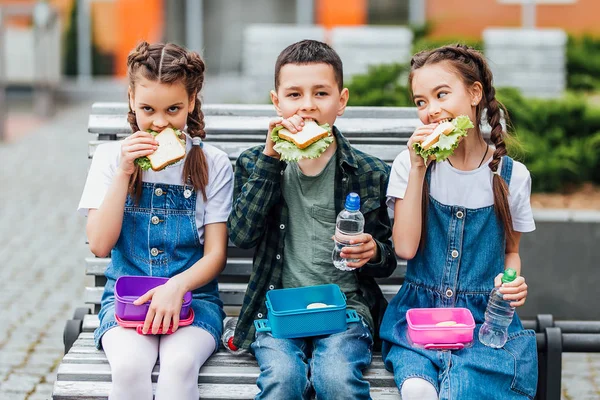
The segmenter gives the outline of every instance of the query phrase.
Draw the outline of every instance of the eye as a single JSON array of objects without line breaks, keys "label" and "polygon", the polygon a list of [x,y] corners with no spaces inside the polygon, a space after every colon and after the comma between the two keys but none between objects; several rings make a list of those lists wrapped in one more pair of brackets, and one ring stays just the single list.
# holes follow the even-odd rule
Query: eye
[{"label": "eye", "polygon": [[144,106],[143,105],[142,110],[148,113],[153,111],[152,107],[148,106]]},{"label": "eye", "polygon": [[443,91],[439,92],[437,96],[438,98],[442,98],[446,96],[449,93],[447,92],[446,92]]},{"label": "eye", "polygon": [[418,107],[423,107],[425,103],[424,100],[417,100],[416,102],[415,100],[415,105]]},{"label": "eye", "polygon": [[316,93],[317,95],[318,96],[328,96],[328,93],[326,92],[320,91],[322,92],[318,92]]},{"label": "eye", "polygon": [[300,96],[300,94],[296,92],[292,92],[288,94],[287,93],[287,97],[289,97],[296,98]]},{"label": "eye", "polygon": [[169,106],[168,112],[171,113],[177,113],[175,112],[179,111],[180,107],[178,106],[171,106],[170,108]]}]

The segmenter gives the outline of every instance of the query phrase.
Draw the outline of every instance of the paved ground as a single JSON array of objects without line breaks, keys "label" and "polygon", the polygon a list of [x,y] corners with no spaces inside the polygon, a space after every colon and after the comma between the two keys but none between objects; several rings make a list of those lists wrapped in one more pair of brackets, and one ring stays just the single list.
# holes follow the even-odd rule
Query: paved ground
[{"label": "paved ground", "polygon": [[[88,162],[86,155],[88,136],[85,132],[90,102],[83,101],[78,105],[62,109],[51,121],[43,121],[20,112],[11,114],[9,125],[11,140],[7,143],[0,143],[0,161],[2,165],[0,176],[0,256],[0,400],[38,400],[50,398],[57,367],[63,354],[62,333],[64,324],[75,308],[82,305],[84,285],[90,284],[84,274],[84,257],[89,254],[84,244],[84,219],[78,216],[75,211],[85,178]],[[563,360],[563,400],[580,399],[600,399],[600,354],[565,354]]]}]

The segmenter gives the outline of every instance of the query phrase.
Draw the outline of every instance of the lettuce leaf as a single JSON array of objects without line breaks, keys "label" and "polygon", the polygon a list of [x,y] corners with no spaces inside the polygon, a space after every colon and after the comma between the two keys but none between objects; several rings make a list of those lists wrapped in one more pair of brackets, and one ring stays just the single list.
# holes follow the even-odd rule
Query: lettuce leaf
[{"label": "lettuce leaf", "polygon": [[283,129],[283,126],[276,126],[271,133],[271,137],[275,144],[273,148],[280,154],[280,160],[288,162],[296,162],[303,158],[310,159],[318,158],[329,146],[334,141],[329,124],[322,124],[321,127],[329,131],[330,135],[317,141],[304,149],[300,149],[290,142],[279,137],[278,133],[280,129]]},{"label": "lettuce leaf", "polygon": [[467,130],[474,127],[472,122],[465,114],[453,119],[452,123],[455,127],[451,133],[447,135],[442,134],[437,142],[427,150],[424,150],[419,143],[415,143],[413,146],[417,154],[421,155],[426,163],[431,156],[435,157],[436,162],[440,162],[446,160],[451,155],[458,146],[460,137],[467,137]]}]

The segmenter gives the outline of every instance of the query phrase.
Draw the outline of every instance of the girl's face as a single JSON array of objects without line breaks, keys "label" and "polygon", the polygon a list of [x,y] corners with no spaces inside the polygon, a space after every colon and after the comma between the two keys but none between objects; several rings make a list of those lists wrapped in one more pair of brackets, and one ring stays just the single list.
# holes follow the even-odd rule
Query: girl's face
[{"label": "girl's face", "polygon": [[183,84],[179,82],[171,84],[167,84],[149,80],[143,77],[139,77],[135,85],[135,89],[129,88],[130,103],[131,109],[135,112],[137,124],[141,131],[145,131],[149,129],[159,132],[169,127],[181,130],[183,130],[187,121],[188,114],[193,111],[195,104],[195,96],[188,96],[187,92]]},{"label": "girl's face", "polygon": [[466,86],[456,71],[446,61],[434,64],[426,65],[413,72],[412,86],[413,98],[420,120],[425,124],[437,123],[448,118],[454,118],[460,115],[466,115],[475,122],[477,104],[481,101],[482,91],[481,83],[477,82],[470,88]]}]

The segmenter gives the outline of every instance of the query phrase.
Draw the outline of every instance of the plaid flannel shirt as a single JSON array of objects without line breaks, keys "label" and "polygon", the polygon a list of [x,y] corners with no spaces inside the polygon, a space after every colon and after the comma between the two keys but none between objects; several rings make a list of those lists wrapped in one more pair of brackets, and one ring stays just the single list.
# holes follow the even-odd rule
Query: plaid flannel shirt
[{"label": "plaid flannel shirt", "polygon": [[[265,301],[267,290],[282,288],[283,251],[288,215],[288,209],[283,198],[281,186],[286,163],[263,154],[264,145],[252,147],[237,157],[232,210],[228,220],[229,238],[236,246],[242,248],[255,248],[252,270],[235,333],[234,345],[248,349],[255,336],[254,320],[267,317]],[[372,235],[379,249],[379,262],[368,263],[356,271],[361,292],[370,308],[375,325],[375,335],[387,304],[374,278],[391,276],[397,265],[390,238],[392,232],[386,204],[386,191],[391,167],[379,159],[352,148],[347,139],[334,127],[333,131],[337,142],[337,166],[335,174],[334,190],[336,215],[343,209],[346,196],[351,192],[359,193],[361,200],[361,209],[365,219],[364,231]]]}]

